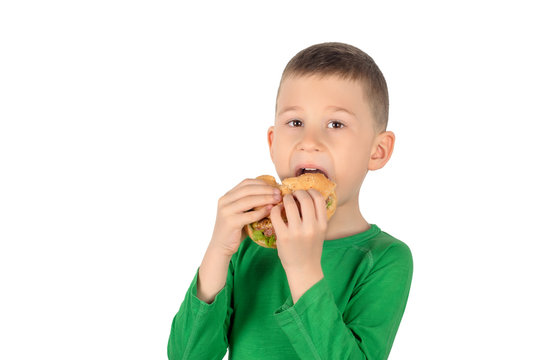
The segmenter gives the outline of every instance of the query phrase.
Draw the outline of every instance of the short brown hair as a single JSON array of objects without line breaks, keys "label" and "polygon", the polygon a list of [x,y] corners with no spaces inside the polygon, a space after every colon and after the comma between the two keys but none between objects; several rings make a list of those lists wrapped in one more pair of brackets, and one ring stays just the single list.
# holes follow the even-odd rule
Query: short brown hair
[{"label": "short brown hair", "polygon": [[386,81],[378,66],[370,56],[355,46],[338,42],[326,42],[310,46],[298,52],[287,64],[282,74],[276,100],[276,106],[281,85],[285,78],[292,76],[321,75],[321,76],[336,75],[343,79],[359,81],[363,87],[363,92],[366,96],[369,103],[374,120],[374,126],[377,134],[386,130],[388,121],[389,100]]}]

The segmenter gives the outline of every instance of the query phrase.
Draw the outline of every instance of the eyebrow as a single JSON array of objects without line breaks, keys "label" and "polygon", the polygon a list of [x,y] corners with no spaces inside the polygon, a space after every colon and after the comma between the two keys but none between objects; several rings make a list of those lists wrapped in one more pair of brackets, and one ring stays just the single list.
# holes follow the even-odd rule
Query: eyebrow
[{"label": "eyebrow", "polygon": [[[329,106],[325,109],[330,109],[334,111],[335,112],[344,112],[349,114],[353,116],[353,117],[357,117],[356,116],[353,112],[341,107],[335,106]],[[277,114],[280,115],[288,111],[297,110],[302,110],[302,108],[298,106],[291,106],[284,108]]]}]

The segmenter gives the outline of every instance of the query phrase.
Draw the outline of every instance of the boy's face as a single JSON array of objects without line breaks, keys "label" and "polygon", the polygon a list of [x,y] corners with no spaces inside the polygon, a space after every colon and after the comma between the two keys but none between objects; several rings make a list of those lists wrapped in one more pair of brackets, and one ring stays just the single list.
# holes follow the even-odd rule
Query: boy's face
[{"label": "boy's face", "polygon": [[320,79],[316,76],[301,76],[303,77],[286,78],[282,84],[278,95],[275,121],[275,125],[268,129],[268,140],[271,156],[280,180],[297,175],[298,168],[302,166],[315,165],[325,171],[330,179],[337,184],[336,191],[340,205],[357,195],[368,169],[375,169],[384,165],[388,158],[380,165],[373,160],[373,153],[380,153],[379,138],[374,131],[372,114],[359,82],[341,79],[335,76],[327,76]]}]

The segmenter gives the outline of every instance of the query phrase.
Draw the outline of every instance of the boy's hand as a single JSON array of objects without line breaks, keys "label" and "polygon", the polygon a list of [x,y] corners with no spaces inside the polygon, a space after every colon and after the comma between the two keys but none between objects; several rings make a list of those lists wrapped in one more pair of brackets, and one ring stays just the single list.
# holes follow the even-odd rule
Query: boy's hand
[{"label": "boy's hand", "polygon": [[[211,241],[210,246],[228,256],[232,256],[238,249],[241,242],[247,235],[242,229],[245,225],[259,220],[268,215],[273,205],[281,201],[281,194],[279,190],[259,179],[245,179],[224,195],[219,199],[215,225]],[[259,206],[264,206],[263,208],[253,211],[248,211]],[[273,196],[278,193],[278,197]]]},{"label": "boy's hand", "polygon": [[[276,234],[276,243],[279,257],[288,276],[294,273],[310,275],[322,274],[321,265],[322,250],[327,228],[326,202],[322,195],[315,189],[298,190],[283,197],[283,203],[273,207],[270,214],[270,218]],[[288,223],[286,225],[281,217],[281,209],[284,208]],[[295,198],[300,202],[302,219],[299,213]]]}]

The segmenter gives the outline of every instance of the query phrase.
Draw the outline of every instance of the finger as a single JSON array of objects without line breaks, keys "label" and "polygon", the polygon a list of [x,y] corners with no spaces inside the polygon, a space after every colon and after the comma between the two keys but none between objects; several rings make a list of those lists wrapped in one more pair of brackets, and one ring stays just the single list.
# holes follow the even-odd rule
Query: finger
[{"label": "finger", "polygon": [[315,207],[315,212],[317,221],[321,223],[327,223],[327,218],[326,201],[325,199],[320,192],[314,189],[310,189],[308,192],[313,199],[313,200]]},{"label": "finger", "polygon": [[234,187],[229,191],[228,190],[227,194],[231,194],[237,192],[239,189],[244,188],[248,186],[254,185],[261,186],[268,186],[273,188],[275,187],[261,179],[246,178]]},{"label": "finger", "polygon": [[[280,189],[271,185],[267,184],[263,182],[264,183],[249,183],[242,186],[238,188],[233,189],[226,194],[231,195],[233,198],[235,200],[242,197],[250,195],[263,194],[272,194],[277,193],[281,194]],[[262,181],[261,179],[257,181]]]},{"label": "finger", "polygon": [[243,223],[239,226],[242,226],[253,223],[262,219],[269,215],[272,205],[268,205],[258,210],[253,210],[245,213],[240,216],[240,221]]},{"label": "finger", "polygon": [[293,194],[299,202],[301,206],[301,213],[303,222],[310,222],[315,223],[317,218],[316,213],[314,209],[314,201],[312,197],[307,191],[301,190],[296,190]]},{"label": "finger", "polygon": [[294,198],[292,194],[288,194],[283,197],[283,202],[287,219],[289,226],[295,226],[300,225],[301,221],[299,212]]},{"label": "finger", "polygon": [[246,178],[235,186],[233,189],[234,189],[248,185],[258,185],[267,184],[264,180],[260,179],[248,178]]},{"label": "finger", "polygon": [[[281,213],[282,209],[284,209],[284,205],[283,204],[279,204],[277,205],[272,207],[271,211],[269,216],[270,218],[276,234],[281,234],[285,232],[287,228],[286,224],[282,218]],[[278,238],[278,236],[275,237]]]},{"label": "finger", "polygon": [[[233,203],[245,197],[252,195],[266,195],[281,194],[280,190],[270,185],[258,183],[250,183],[241,187],[233,189],[225,194],[220,200],[224,205],[228,205]],[[261,180],[257,180],[258,182],[263,181]]]},{"label": "finger", "polygon": [[256,208],[269,204],[274,205],[281,201],[281,196],[276,197],[275,195],[251,195],[242,198],[226,206],[230,209],[228,211],[232,213],[237,213],[246,212]]}]

